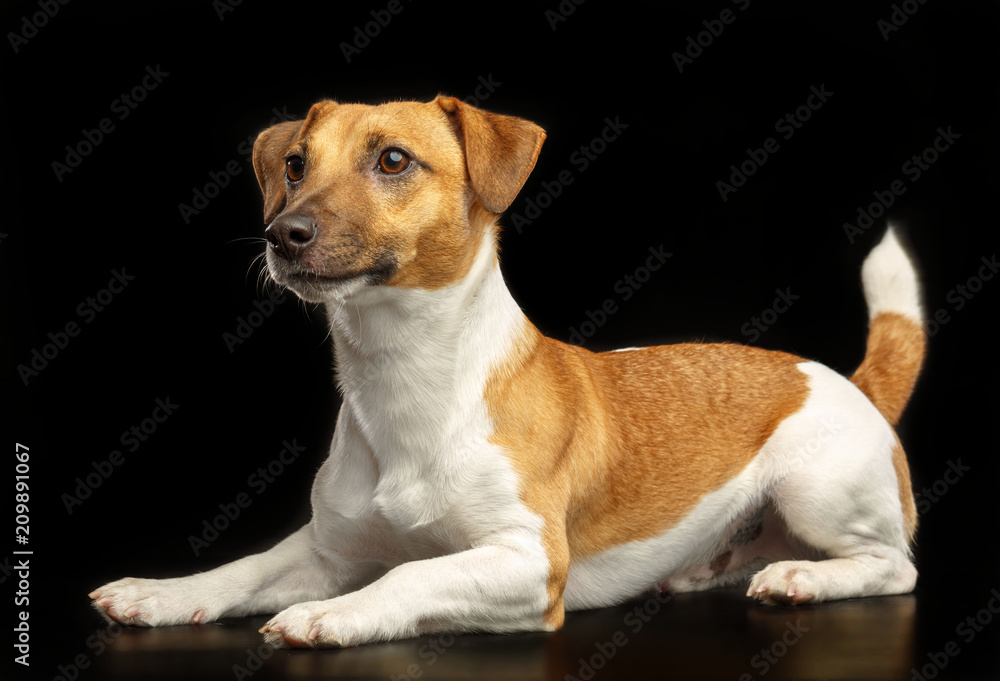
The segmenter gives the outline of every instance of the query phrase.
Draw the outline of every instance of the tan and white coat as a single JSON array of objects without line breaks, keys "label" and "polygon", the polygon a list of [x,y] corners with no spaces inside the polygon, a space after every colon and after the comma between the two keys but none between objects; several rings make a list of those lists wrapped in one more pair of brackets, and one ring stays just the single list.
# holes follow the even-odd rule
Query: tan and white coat
[{"label": "tan and white coat", "polygon": [[[499,266],[497,216],[511,203],[534,165],[545,134],[534,124],[441,97],[429,103],[398,102],[376,106],[318,103],[304,121],[281,123],[260,134],[253,155],[270,231],[292,216],[313,226],[291,249],[268,247],[271,277],[327,310],[343,398],[331,450],[312,487],[313,520],[273,549],[191,577],[160,580],[125,578],[91,593],[100,612],[119,622],[150,626],[209,621],[228,616],[279,612],[262,630],[272,643],[299,646],[353,645],[435,632],[555,630],[567,611],[618,603],[652,589],[692,590],[749,580],[748,594],[765,603],[796,603],[910,591],[917,577],[909,554],[917,520],[906,460],[893,429],[913,387],[925,352],[916,275],[891,230],[866,261],[862,275],[871,321],[867,355],[850,381],[822,365],[789,354],[730,344],[686,344],[595,353],[545,337],[527,320],[504,283]],[[410,161],[405,173],[385,174],[377,164],[387,149],[403,150]],[[302,159],[305,174],[293,182],[285,172],[288,158]]]}]

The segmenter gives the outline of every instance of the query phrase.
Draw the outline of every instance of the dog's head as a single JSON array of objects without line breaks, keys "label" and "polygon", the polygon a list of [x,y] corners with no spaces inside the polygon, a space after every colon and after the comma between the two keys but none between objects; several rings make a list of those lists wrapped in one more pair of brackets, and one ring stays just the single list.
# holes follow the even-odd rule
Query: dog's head
[{"label": "dog's head", "polygon": [[486,235],[482,231],[511,203],[534,167],[545,133],[535,124],[515,117],[489,113],[452,98],[440,97],[428,103],[396,102],[373,106],[322,101],[312,106],[305,120],[280,123],[260,133],[253,148],[253,164],[264,198],[268,266],[273,278],[310,302],[324,302],[373,285],[436,289],[459,280],[467,273]]}]

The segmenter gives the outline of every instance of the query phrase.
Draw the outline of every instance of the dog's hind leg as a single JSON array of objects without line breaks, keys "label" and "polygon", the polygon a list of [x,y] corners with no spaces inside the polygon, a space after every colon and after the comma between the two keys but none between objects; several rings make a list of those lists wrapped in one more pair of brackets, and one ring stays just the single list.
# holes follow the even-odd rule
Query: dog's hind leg
[{"label": "dog's hind leg", "polygon": [[747,595],[769,604],[781,603],[794,604],[856,597],[905,593],[913,590],[917,574],[908,550],[917,519],[905,459],[893,430],[872,405],[846,379],[819,365],[807,364],[800,368],[811,376],[812,395],[803,409],[780,426],[767,446],[770,495],[791,537],[818,551],[824,560],[784,560],[768,565],[753,577]]}]

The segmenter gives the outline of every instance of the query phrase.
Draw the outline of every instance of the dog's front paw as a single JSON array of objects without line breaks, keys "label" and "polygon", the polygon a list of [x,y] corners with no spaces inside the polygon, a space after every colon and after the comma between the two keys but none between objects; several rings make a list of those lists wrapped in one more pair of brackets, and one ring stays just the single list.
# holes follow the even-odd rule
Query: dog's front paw
[{"label": "dog's front paw", "polygon": [[207,604],[199,603],[179,579],[153,579],[125,578],[107,584],[89,593],[95,607],[107,620],[133,626],[162,626],[204,622],[213,619]]},{"label": "dog's front paw", "polygon": [[336,601],[341,599],[305,602],[294,605],[277,614],[259,630],[265,635],[265,641],[276,647],[318,647],[322,648],[355,646],[373,640],[373,632],[365,631],[361,621],[362,613]]},{"label": "dog's front paw", "polygon": [[817,600],[818,586],[808,561],[780,561],[769,565],[754,576],[746,595],[754,598],[765,605],[798,605]]}]

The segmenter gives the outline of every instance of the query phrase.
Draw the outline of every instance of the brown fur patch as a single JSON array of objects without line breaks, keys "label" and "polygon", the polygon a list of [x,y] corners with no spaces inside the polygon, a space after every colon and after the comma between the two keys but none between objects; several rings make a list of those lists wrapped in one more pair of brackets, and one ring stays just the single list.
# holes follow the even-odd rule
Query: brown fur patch
[{"label": "brown fur patch", "polygon": [[273,126],[262,132],[256,140],[253,149],[253,167],[264,198],[264,224],[269,224],[279,213],[285,201],[285,155],[288,148],[299,134],[302,121],[287,121]]},{"label": "brown fur patch", "polygon": [[897,436],[892,451],[892,460],[898,483],[899,495],[904,523],[904,529],[908,543],[913,544],[918,522],[917,512],[906,455]]},{"label": "brown fur patch", "polygon": [[864,360],[850,379],[872,402],[892,425],[896,425],[911,395],[923,361],[927,342],[926,335],[920,324],[901,314],[892,312],[882,312],[871,321]]},{"label": "brown fur patch", "polygon": [[[850,380],[869,398],[891,425],[896,426],[911,395],[920,371],[926,351],[927,337],[920,324],[906,316],[893,312],[881,312],[873,319],[870,325],[865,357]],[[906,455],[897,437],[892,452],[892,461],[896,473],[907,541],[912,543],[917,527],[917,514]]]},{"label": "brown fur patch", "polygon": [[516,117],[493,114],[468,105],[455,98],[439,97],[436,101],[452,120],[459,138],[463,143],[470,182],[482,205],[489,211],[500,213],[508,207],[522,187],[534,166],[545,138],[545,132],[534,123]]},{"label": "brown fur patch", "polygon": [[507,363],[497,368],[486,388],[486,402],[495,426],[493,442],[507,450],[522,482],[522,499],[546,524],[544,540],[550,563],[550,611],[562,610],[561,596],[570,561],[597,553],[621,543],[654,537],[681,521],[706,494],[721,487],[748,465],[781,422],[802,407],[808,394],[807,376],[795,367],[802,359],[788,354],[728,344],[683,344],[597,354],[544,337],[526,320],[524,333]]}]

